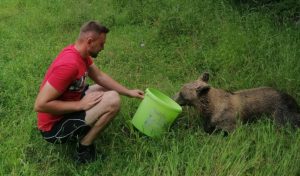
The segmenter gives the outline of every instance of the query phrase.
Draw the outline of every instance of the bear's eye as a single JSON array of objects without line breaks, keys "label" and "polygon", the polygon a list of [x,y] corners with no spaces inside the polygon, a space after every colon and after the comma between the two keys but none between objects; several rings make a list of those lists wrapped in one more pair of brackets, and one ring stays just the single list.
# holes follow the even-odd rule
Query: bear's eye
[{"label": "bear's eye", "polygon": [[179,94],[180,98],[184,99],[184,97],[181,91]]}]

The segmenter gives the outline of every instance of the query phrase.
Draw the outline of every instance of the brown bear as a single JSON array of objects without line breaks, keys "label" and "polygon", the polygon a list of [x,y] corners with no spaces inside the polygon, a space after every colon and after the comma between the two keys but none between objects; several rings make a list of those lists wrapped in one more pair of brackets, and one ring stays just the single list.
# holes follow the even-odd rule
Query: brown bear
[{"label": "brown bear", "polygon": [[239,120],[244,123],[251,122],[263,117],[272,117],[279,126],[289,123],[293,127],[300,127],[300,109],[297,103],[292,96],[269,87],[262,87],[231,92],[211,87],[208,83],[209,78],[209,74],[206,72],[201,75],[199,79],[190,83],[185,84],[178,93],[174,96],[174,100],[180,105],[182,106],[186,105],[195,107],[199,111],[201,116],[204,118],[204,130],[209,133],[213,132],[215,130],[222,130],[226,132],[230,132],[234,130]]}]

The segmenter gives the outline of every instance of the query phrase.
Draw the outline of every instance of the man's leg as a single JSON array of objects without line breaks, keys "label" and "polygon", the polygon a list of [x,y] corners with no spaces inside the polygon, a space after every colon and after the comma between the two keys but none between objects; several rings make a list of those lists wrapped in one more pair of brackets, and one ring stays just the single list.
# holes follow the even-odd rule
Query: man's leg
[{"label": "man's leg", "polygon": [[[116,115],[118,112],[120,108],[120,98],[119,94],[115,91],[107,91],[103,88],[97,85],[93,85],[86,91],[86,95],[94,91],[103,91],[104,93],[101,101],[93,107],[87,111],[86,112],[85,120],[87,124],[91,126],[91,128],[87,134],[80,140],[79,145],[79,150],[77,154],[78,155],[80,155],[78,160],[83,160],[84,163],[85,161],[86,160],[90,160],[84,158],[89,158],[89,156],[86,157],[84,153],[81,155],[82,152],[80,152],[81,149],[85,150],[86,149],[93,146],[93,142],[100,133],[107,125]],[[92,150],[96,150],[94,149],[89,149]],[[93,155],[91,154],[86,154],[89,155]]]},{"label": "man's leg", "polygon": [[101,87],[97,85],[92,85],[86,92],[86,94],[90,93],[94,91],[104,91],[104,94],[102,100],[97,104],[86,112],[86,115],[85,120],[87,124],[91,126],[91,130],[87,133],[87,135],[82,138],[80,142],[84,145],[89,145],[93,143],[93,142],[99,134],[106,126],[115,116],[118,112],[120,108],[120,98],[119,94],[115,91],[106,91]]}]

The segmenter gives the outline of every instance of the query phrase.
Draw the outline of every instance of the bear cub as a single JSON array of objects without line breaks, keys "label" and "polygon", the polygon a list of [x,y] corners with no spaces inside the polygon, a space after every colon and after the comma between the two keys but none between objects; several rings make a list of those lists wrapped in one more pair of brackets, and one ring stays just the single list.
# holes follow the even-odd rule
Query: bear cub
[{"label": "bear cub", "polygon": [[262,87],[231,92],[211,87],[208,83],[209,78],[209,74],[205,71],[198,80],[185,84],[178,93],[174,96],[174,100],[181,106],[194,106],[204,119],[204,130],[209,133],[211,133],[216,130],[221,130],[227,132],[232,132],[236,127],[239,120],[244,123],[252,122],[263,117],[271,117],[277,125],[282,126],[289,123],[293,127],[300,127],[300,109],[297,103],[293,97],[287,94],[270,87]]}]

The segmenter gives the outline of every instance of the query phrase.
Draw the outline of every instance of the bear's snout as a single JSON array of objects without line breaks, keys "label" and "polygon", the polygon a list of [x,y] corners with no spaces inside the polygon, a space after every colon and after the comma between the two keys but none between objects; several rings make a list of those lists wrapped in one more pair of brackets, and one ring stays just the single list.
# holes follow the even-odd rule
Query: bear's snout
[{"label": "bear's snout", "polygon": [[184,99],[183,99],[181,95],[180,97],[180,93],[176,93],[173,97],[172,99],[181,106],[182,106],[186,105],[186,103]]}]

